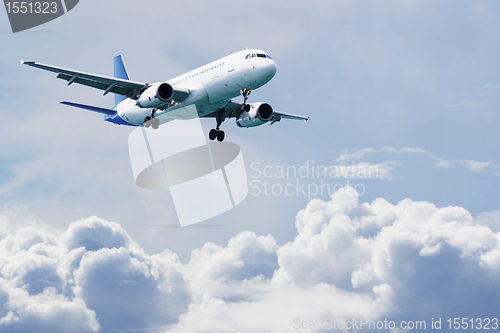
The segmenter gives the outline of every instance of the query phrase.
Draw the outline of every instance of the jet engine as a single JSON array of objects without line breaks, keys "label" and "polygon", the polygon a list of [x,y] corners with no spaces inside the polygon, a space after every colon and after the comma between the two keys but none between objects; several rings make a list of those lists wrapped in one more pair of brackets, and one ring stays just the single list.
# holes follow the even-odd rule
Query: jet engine
[{"label": "jet engine", "polygon": [[250,107],[249,111],[243,111],[240,115],[236,120],[236,124],[240,127],[253,127],[261,125],[267,122],[272,119],[273,113],[273,109],[269,104],[265,103],[254,103],[250,105],[249,103]]},{"label": "jet engine", "polygon": [[158,107],[170,101],[173,97],[174,90],[170,84],[166,83],[155,83],[147,88],[140,96],[137,100],[137,106],[144,108],[151,108]]}]

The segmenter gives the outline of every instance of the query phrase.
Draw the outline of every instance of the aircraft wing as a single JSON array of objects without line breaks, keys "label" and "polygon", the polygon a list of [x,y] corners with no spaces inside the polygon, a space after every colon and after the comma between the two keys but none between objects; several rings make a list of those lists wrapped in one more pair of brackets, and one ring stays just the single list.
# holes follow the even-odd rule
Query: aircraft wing
[{"label": "aircraft wing", "polygon": [[[297,115],[273,110],[273,115],[270,121],[269,121],[271,126],[274,122],[278,122],[282,119],[304,120],[305,123],[310,118],[306,116]],[[238,117],[241,112],[241,107],[242,103],[235,101],[230,100],[223,108],[226,112],[226,118]],[[211,113],[203,117],[215,117],[215,113]]]},{"label": "aircraft wing", "polygon": [[[43,64],[32,61],[21,61],[21,66],[24,64],[33,67],[57,73],[57,78],[58,78],[68,81],[68,85],[75,83],[84,85],[98,89],[103,90],[105,95],[111,92],[117,94],[126,96],[133,99],[137,99],[140,95],[149,85],[148,83],[136,82],[122,79],[114,78],[81,72]],[[174,89],[174,95],[173,99],[177,101],[181,101],[185,99],[190,92],[187,90]]]},{"label": "aircraft wing", "polygon": [[300,120],[304,120],[304,123],[306,123],[309,118],[310,117],[298,115],[283,112],[279,111],[274,111],[273,114],[273,116],[270,122],[270,126],[271,125],[276,122],[279,122],[282,118],[287,119]]}]

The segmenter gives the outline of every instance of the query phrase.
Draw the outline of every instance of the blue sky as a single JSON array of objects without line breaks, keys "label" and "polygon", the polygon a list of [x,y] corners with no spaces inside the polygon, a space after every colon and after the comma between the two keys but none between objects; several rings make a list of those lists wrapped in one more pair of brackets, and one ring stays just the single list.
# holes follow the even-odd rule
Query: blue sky
[{"label": "blue sky", "polygon": [[[498,307],[497,300],[484,295],[498,295],[500,227],[498,134],[500,97],[498,2],[492,1],[344,1],[305,3],[253,1],[181,2],[85,1],[58,19],[23,33],[11,34],[6,13],[0,10],[0,111],[3,119],[0,124],[1,284],[5,313],[0,313],[0,324],[5,331],[29,331],[32,325],[43,325],[47,331],[67,330],[62,317],[78,318],[74,331],[147,331],[170,332],[322,331],[316,327],[294,329],[294,317],[302,321],[367,316],[398,321],[453,316],[493,316],[487,306]],[[178,224],[169,191],[146,191],[134,185],[126,141],[131,129],[105,123],[100,116],[58,104],[63,100],[111,107],[114,99],[95,90],[58,81],[53,74],[18,65],[20,58],[103,75],[112,75],[112,57],[122,54],[132,80],[153,82],[165,80],[246,47],[266,50],[277,63],[278,70],[274,80],[251,94],[250,102],[265,101],[278,110],[311,116],[309,123],[289,121],[242,130],[229,119],[223,125],[227,140],[240,145],[251,181],[256,179],[249,165],[298,168],[308,163],[333,168],[377,166],[378,177],[330,178],[330,184],[362,186],[364,193],[358,196],[340,195],[250,195],[239,206],[192,229],[170,227]],[[269,182],[282,186],[298,180],[272,177]],[[144,291],[141,295],[127,291],[127,282]],[[41,311],[58,302],[65,311]],[[212,120],[201,120],[206,133],[213,125]],[[306,184],[316,184],[319,179],[297,179]],[[473,284],[475,293],[457,292]],[[415,299],[414,305],[408,306],[404,299]],[[249,313],[263,319],[251,321]],[[78,246],[68,239],[81,239]]]}]

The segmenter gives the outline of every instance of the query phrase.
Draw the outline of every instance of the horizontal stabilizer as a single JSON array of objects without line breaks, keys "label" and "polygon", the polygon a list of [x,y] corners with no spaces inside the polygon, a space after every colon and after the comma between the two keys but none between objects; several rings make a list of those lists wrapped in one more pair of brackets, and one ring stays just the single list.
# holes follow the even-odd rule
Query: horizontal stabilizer
[{"label": "horizontal stabilizer", "polygon": [[115,114],[117,112],[116,111],[109,109],[98,107],[80,104],[69,102],[64,101],[60,103],[63,104],[71,106],[88,110],[95,112],[111,115]]}]

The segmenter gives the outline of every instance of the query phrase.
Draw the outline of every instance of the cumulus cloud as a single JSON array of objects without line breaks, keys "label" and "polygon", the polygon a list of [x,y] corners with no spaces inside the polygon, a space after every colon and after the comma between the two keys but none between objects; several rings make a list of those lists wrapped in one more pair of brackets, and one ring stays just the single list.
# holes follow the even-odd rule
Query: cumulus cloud
[{"label": "cumulus cloud", "polygon": [[233,298],[243,298],[246,296],[238,295],[234,295],[230,293],[226,296],[227,288],[240,281],[254,278],[271,279],[274,272],[278,267],[277,260],[277,251],[278,247],[273,237],[269,235],[257,237],[254,233],[248,232],[242,232],[230,240],[227,247],[223,248],[212,243],[205,244],[201,249],[197,249],[192,252],[190,261],[186,266],[186,274],[194,291],[195,299],[200,300],[210,297]]},{"label": "cumulus cloud", "polygon": [[4,332],[95,332],[99,331],[120,332],[140,330],[149,327],[163,326],[175,321],[186,310],[191,298],[189,286],[185,282],[183,268],[177,255],[170,252],[149,256],[135,243],[119,224],[92,217],[71,224],[66,231],[58,233],[40,226],[23,227],[0,240],[0,301],[3,305],[0,311],[0,329]]},{"label": "cumulus cloud", "polygon": [[[332,196],[330,202],[314,199],[297,215],[296,226],[298,233],[294,240],[277,248],[277,268],[272,277],[248,275],[245,279],[237,278],[231,272],[239,271],[245,262],[235,265],[241,260],[233,259],[233,266],[204,260],[204,264],[223,275],[204,274],[197,277],[214,289],[205,288],[204,297],[197,297],[189,307],[189,311],[180,317],[179,323],[170,326],[169,331],[203,332],[207,331],[230,332],[245,332],[266,331],[273,332],[320,331],[329,323],[363,317],[375,320],[393,320],[398,326],[402,320],[423,320],[430,326],[432,318],[459,316],[494,317],[499,304],[498,271],[500,267],[499,236],[486,226],[476,223],[468,212],[460,207],[438,208],[429,202],[414,202],[408,198],[394,205],[381,198],[371,203],[359,203],[358,196],[346,191]],[[217,248],[217,256],[229,251],[237,242],[238,235],[227,248]],[[197,254],[188,265],[197,266]]]},{"label": "cumulus cloud", "polygon": [[280,246],[271,235],[261,236],[245,231],[236,235],[224,246],[208,243],[192,252],[189,262],[182,264],[177,255],[168,250],[150,256],[117,224],[94,217],[73,223],[63,233],[34,226],[23,227],[0,240],[0,328],[6,332],[24,331],[59,332],[154,332],[318,332],[334,323],[345,323],[353,318],[368,318],[372,320],[392,320],[397,326],[402,321],[423,320],[429,326],[432,318],[465,317],[495,317],[500,303],[500,233],[495,233],[486,225],[498,212],[480,215],[476,220],[464,208],[451,206],[439,208],[431,203],[406,199],[394,205],[381,197],[370,203],[360,203],[355,191],[343,191],[332,195],[329,201],[313,199],[297,215],[295,223],[297,234],[293,240]]}]

